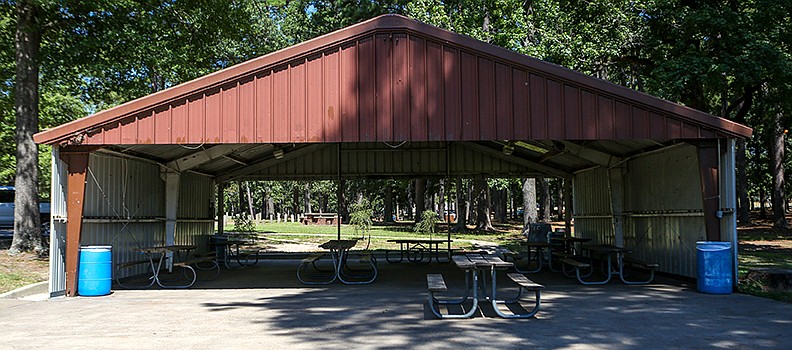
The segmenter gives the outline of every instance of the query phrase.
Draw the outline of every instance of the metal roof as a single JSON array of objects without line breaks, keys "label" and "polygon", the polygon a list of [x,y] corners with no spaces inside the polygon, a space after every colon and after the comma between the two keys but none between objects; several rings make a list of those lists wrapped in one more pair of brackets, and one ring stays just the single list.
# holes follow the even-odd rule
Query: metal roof
[{"label": "metal roof", "polygon": [[751,128],[564,68],[397,15],[385,15],[235,66],[34,135],[36,142],[50,144],[110,145],[115,144],[229,144],[246,143],[419,141],[655,139],[660,140],[751,136]]},{"label": "metal roof", "polygon": [[[467,37],[396,15],[384,15],[317,38],[36,134],[35,142],[88,149],[151,161],[180,172],[189,170],[224,181],[242,179],[317,178],[353,177],[467,175],[486,173],[495,176],[568,176],[573,172],[595,166],[609,166],[639,154],[695,139],[750,137],[751,128]],[[335,147],[325,147],[325,143],[341,143]]]}]

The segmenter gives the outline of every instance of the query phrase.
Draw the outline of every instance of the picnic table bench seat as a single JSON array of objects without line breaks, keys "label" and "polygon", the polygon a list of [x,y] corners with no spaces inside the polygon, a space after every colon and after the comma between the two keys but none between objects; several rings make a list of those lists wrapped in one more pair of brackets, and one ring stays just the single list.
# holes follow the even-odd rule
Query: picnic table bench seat
[{"label": "picnic table bench seat", "polygon": [[533,281],[528,278],[524,275],[519,273],[510,273],[506,275],[515,283],[521,287],[527,289],[525,290],[534,291],[541,290],[545,288],[544,286]]},{"label": "picnic table bench seat", "polygon": [[447,292],[448,289],[446,285],[442,274],[427,274],[427,279],[428,289],[430,293]]},{"label": "picnic table bench seat", "polygon": [[524,291],[534,292],[534,305],[530,310],[526,309],[526,313],[505,314],[497,308],[494,309],[501,317],[508,318],[529,318],[534,316],[539,310],[541,303],[541,292],[545,287],[542,285],[531,280],[521,273],[508,273],[507,277],[518,286],[518,293],[516,297],[510,300],[494,301],[498,304],[517,304],[520,300]]},{"label": "picnic table bench seat", "polygon": [[[297,270],[297,279],[304,284],[314,285],[321,284],[329,284],[336,280],[336,276],[335,267],[329,270],[318,266],[317,262],[327,253],[321,252],[317,253],[314,253],[304,258],[299,266]],[[309,270],[308,266],[312,266]]]},{"label": "picnic table bench seat", "polygon": [[123,282],[121,276],[124,275],[120,272],[125,269],[131,268],[138,265],[146,265],[151,269],[151,260],[147,259],[141,259],[118,263],[116,263],[116,270],[114,275],[117,284],[121,287],[125,289],[140,289],[147,288],[153,285],[156,282],[152,279],[150,279],[144,284],[135,286],[127,284]]},{"label": "picnic table bench seat", "polygon": [[622,261],[624,264],[628,264],[634,267],[641,269],[648,270],[649,272],[649,277],[644,280],[634,281],[625,279],[623,271],[620,273],[620,277],[623,283],[628,284],[647,284],[652,282],[654,278],[655,270],[659,268],[659,264],[655,263],[650,263],[639,260],[632,258],[623,258]]},{"label": "picnic table bench seat", "polygon": [[650,263],[639,260],[632,258],[628,258],[626,257],[622,259],[624,263],[631,264],[629,265],[649,270],[655,269],[659,268],[659,264],[655,263]]}]

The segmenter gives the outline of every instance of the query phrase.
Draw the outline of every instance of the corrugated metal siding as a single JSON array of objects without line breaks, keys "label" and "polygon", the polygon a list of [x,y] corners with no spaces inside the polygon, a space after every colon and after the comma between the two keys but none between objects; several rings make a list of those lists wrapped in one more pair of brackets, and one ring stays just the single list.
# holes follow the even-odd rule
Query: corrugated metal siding
[{"label": "corrugated metal siding", "polygon": [[180,182],[178,210],[178,216],[175,235],[175,244],[193,244],[197,246],[197,251],[202,252],[208,250],[209,236],[215,233],[214,211],[214,183],[212,179],[204,176],[191,173],[183,173]]},{"label": "corrugated metal siding", "polygon": [[365,35],[317,52],[308,52],[287,62],[272,62],[267,66],[225,83],[219,88],[212,88],[149,108],[135,115],[88,131],[83,144],[120,144],[247,143],[414,141],[592,139],[657,139],[715,137],[714,133],[695,123],[637,102],[586,86],[579,81],[551,75],[515,61],[495,57],[423,34],[400,31]]},{"label": "corrugated metal siding", "polygon": [[[396,148],[392,148],[382,143],[344,143],[341,147],[341,175],[347,178],[372,176],[387,177],[434,177],[446,175],[446,157],[450,158],[448,173],[452,176],[470,176],[483,173],[493,177],[527,176],[537,174],[535,170],[517,164],[508,160],[490,156],[459,144],[447,144],[443,142],[413,142]],[[247,175],[248,178],[265,179],[291,178],[334,179],[338,177],[338,149],[336,145],[331,145],[297,158],[281,162]]]},{"label": "corrugated metal siding", "polygon": [[[145,255],[134,250],[136,248],[164,244],[165,212],[165,182],[161,179],[159,166],[150,163],[98,154],[92,154],[89,161],[84,208],[84,222],[80,245],[113,245],[113,261],[117,263],[145,259]],[[211,209],[212,205],[213,188],[211,179],[197,174],[184,173],[180,181],[179,218],[185,221],[177,223],[176,244],[196,244],[204,251],[208,242],[208,236],[214,232]],[[145,272],[147,267],[143,264],[121,271],[122,277]]]},{"label": "corrugated metal siding", "polygon": [[[660,271],[691,277],[696,276],[696,242],[706,238],[702,209],[701,188],[697,154],[694,146],[682,145],[664,151],[633,159],[626,163],[627,171],[624,177],[624,209],[623,224],[624,246],[633,250],[632,254],[635,258],[660,264]],[[580,237],[592,238],[594,243],[614,244],[614,235],[608,173],[603,167],[575,174],[574,183],[575,234]]]},{"label": "corrugated metal siding", "polygon": [[706,236],[702,209],[701,186],[696,149],[688,144],[662,152],[635,159],[627,163],[628,171],[625,177],[625,200],[624,241],[625,247],[631,248],[638,259],[660,263],[660,271],[692,277],[696,276],[695,263],[696,241],[704,240]]},{"label": "corrugated metal siding", "polygon": [[[136,248],[150,246],[164,243],[164,182],[160,177],[160,170],[158,165],[134,160],[93,153],[90,158],[86,183],[84,207],[84,221],[80,245],[111,245],[113,249],[113,262],[118,263],[146,259],[145,254],[133,250]],[[147,265],[138,265],[121,271],[122,277],[146,272]]]},{"label": "corrugated metal siding", "polygon": [[611,199],[608,175],[606,168],[597,168],[575,174],[573,182],[574,214],[575,235],[578,237],[591,238],[593,244],[614,244],[614,233],[612,217]]},{"label": "corrugated metal siding", "polygon": [[60,160],[59,151],[59,147],[54,146],[51,153],[52,167],[51,190],[50,194],[51,202],[51,224],[50,229],[49,290],[50,296],[57,296],[65,294],[66,288],[65,283],[66,223],[67,179],[66,164]]},{"label": "corrugated metal siding", "polygon": [[164,217],[164,182],[159,175],[159,167],[154,164],[139,161],[92,153],[90,159],[86,183],[84,211],[84,216],[88,218],[111,218],[115,219],[130,218],[143,218]]}]

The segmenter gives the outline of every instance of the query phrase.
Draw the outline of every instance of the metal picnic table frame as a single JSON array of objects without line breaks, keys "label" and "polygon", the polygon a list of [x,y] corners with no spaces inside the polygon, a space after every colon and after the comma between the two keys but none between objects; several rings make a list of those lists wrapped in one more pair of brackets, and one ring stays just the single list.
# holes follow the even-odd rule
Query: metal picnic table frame
[{"label": "metal picnic table frame", "polygon": [[[387,261],[390,263],[400,263],[406,258],[409,262],[418,263],[431,263],[433,255],[437,263],[446,263],[451,261],[450,258],[451,252],[449,249],[447,256],[449,258],[443,261],[440,260],[440,250],[439,245],[443,243],[449,243],[453,241],[449,239],[427,239],[415,238],[413,239],[391,239],[386,242],[398,243],[400,247],[398,260],[390,258],[390,251],[386,250],[385,256]],[[424,262],[424,252],[429,251],[429,258]],[[410,253],[414,254],[412,257]]]}]

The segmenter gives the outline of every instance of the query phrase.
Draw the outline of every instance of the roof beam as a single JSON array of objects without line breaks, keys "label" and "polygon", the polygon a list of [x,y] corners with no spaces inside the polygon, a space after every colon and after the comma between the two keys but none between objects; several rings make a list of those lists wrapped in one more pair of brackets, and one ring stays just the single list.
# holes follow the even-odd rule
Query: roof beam
[{"label": "roof beam", "polygon": [[474,143],[463,142],[462,145],[467,148],[510,162],[514,163],[521,166],[533,169],[545,174],[555,177],[568,178],[572,178],[572,174],[568,172],[558,169],[513,155],[510,156],[506,155],[500,151],[481,145]]},{"label": "roof beam", "polygon": [[564,151],[569,154],[586,160],[604,167],[609,168],[623,162],[623,159],[612,155],[579,145],[569,141],[556,141],[564,145]]},{"label": "roof beam", "polygon": [[245,145],[231,145],[221,144],[205,149],[200,150],[191,154],[181,157],[166,164],[167,167],[181,172],[196,168],[207,163],[219,158],[228,156],[230,154],[247,146]]},{"label": "roof beam", "polygon": [[298,158],[310,153],[315,152],[327,145],[324,144],[315,144],[293,150],[289,152],[284,152],[282,159],[268,158],[228,172],[224,175],[216,177],[216,181],[220,183],[226,182],[270,167],[293,159]]}]

